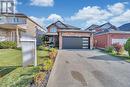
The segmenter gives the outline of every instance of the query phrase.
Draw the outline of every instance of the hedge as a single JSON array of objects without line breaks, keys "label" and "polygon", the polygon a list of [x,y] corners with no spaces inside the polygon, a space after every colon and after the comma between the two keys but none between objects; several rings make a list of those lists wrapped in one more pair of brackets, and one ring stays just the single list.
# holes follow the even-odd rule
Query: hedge
[{"label": "hedge", "polygon": [[12,41],[3,41],[1,42],[0,43],[0,49],[13,49],[17,48],[17,43]]}]

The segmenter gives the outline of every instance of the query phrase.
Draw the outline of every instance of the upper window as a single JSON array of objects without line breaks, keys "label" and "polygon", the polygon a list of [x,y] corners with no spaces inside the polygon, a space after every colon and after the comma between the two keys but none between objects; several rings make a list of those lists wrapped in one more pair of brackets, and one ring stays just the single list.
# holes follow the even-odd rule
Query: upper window
[{"label": "upper window", "polygon": [[51,28],[50,31],[52,33],[56,33],[57,31],[57,29],[55,28]]},{"label": "upper window", "polygon": [[15,8],[14,3],[13,1],[0,1],[0,12],[3,13],[13,13]]}]

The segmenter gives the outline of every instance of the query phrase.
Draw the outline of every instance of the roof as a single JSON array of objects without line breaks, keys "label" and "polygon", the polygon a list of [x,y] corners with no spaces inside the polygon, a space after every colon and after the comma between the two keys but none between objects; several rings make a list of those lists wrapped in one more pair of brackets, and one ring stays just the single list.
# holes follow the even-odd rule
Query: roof
[{"label": "roof", "polygon": [[118,30],[118,28],[110,23],[108,22],[98,27],[99,28],[103,30],[107,29],[108,30],[112,29],[113,30]]},{"label": "roof", "polygon": [[121,30],[124,31],[130,31],[130,23],[125,23],[127,24],[124,24],[118,28]]},{"label": "roof", "polygon": [[119,31],[119,29],[115,26],[108,22],[109,23],[106,23],[96,28],[100,29],[100,31],[98,31],[94,34],[100,34],[104,33],[102,34],[109,32]]},{"label": "roof", "polygon": [[24,14],[22,13],[1,13],[2,16],[13,17],[11,16],[22,17],[28,17]]},{"label": "roof", "polygon": [[78,30],[61,30],[57,32],[75,32],[88,33],[95,33],[91,31]]},{"label": "roof", "polygon": [[99,25],[92,24],[91,26],[84,30],[89,30],[90,31],[94,30],[96,30],[94,29],[99,27]]},{"label": "roof", "polygon": [[67,24],[64,23],[60,21],[56,21],[58,22],[53,23],[46,28],[48,28],[53,25],[60,29],[69,29],[80,30],[80,28]]},{"label": "roof", "polygon": [[110,32],[105,32],[97,33],[94,35],[99,35],[111,33],[112,34],[130,34],[130,30],[129,32],[127,31],[108,31]]}]

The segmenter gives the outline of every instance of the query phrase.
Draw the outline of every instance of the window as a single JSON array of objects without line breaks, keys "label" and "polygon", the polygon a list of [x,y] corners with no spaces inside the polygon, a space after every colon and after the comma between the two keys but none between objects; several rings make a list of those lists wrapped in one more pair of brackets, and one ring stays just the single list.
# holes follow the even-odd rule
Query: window
[{"label": "window", "polygon": [[3,13],[13,13],[14,11],[15,5],[14,7],[14,2],[12,1],[0,1],[0,12]]},{"label": "window", "polygon": [[57,32],[57,29],[56,28],[52,28],[51,27],[50,32],[55,33]]}]

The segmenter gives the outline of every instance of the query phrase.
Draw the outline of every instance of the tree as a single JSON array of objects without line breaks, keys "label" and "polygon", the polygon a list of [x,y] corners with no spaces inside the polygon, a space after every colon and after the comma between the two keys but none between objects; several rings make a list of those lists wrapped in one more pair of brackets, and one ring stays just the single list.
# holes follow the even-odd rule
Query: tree
[{"label": "tree", "polygon": [[128,51],[130,57],[130,38],[129,38],[124,46],[125,50]]}]

